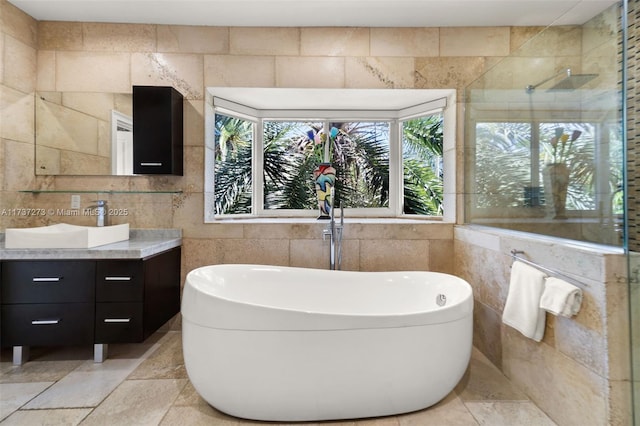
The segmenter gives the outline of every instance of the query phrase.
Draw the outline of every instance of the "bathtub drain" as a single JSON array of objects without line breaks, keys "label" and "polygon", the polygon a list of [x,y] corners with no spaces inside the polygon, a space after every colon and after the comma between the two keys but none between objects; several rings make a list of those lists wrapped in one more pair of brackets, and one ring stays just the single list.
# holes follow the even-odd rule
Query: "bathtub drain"
[{"label": "bathtub drain", "polygon": [[446,303],[446,296],[443,294],[438,294],[436,298],[436,304],[439,306],[444,306]]}]

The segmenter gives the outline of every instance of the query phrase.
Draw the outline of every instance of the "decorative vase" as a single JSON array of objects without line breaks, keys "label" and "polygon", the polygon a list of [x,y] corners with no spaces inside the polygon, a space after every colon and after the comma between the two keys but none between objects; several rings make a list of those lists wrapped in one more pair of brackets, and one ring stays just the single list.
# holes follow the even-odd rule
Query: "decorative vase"
[{"label": "decorative vase", "polygon": [[333,206],[332,191],[335,185],[335,180],[336,170],[332,167],[330,163],[320,163],[313,173],[316,193],[320,215],[319,215],[318,219],[329,219],[332,206]]},{"label": "decorative vase", "polygon": [[563,163],[553,163],[546,165],[543,171],[543,175],[545,195],[545,201],[547,208],[547,216],[556,219],[566,219],[566,201],[570,172],[569,167]]}]

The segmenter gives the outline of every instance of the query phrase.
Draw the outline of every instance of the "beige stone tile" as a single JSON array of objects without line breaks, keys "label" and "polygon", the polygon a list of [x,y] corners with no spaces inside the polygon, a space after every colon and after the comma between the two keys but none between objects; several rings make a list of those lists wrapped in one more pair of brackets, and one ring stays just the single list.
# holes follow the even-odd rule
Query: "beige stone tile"
[{"label": "beige stone tile", "polygon": [[45,410],[22,410],[14,413],[1,424],[6,425],[13,425],[17,426],[32,425],[66,425],[70,426],[79,425],[86,416],[92,411],[89,407],[82,409],[67,409]]},{"label": "beige stone tile", "polygon": [[396,56],[419,57],[431,57],[439,55],[439,28],[370,28],[370,34],[371,56]]},{"label": "beige stone tile", "polygon": [[183,114],[184,112],[184,146],[191,146],[204,147],[204,100],[199,100],[189,99],[184,102]]},{"label": "beige stone tile", "polygon": [[192,54],[150,53],[134,53],[131,57],[131,79],[133,85],[159,85],[172,86],[182,93],[186,99],[203,99],[204,95],[203,80],[203,59],[202,55]]},{"label": "beige stone tile", "polygon": [[502,367],[502,341],[501,336],[502,318],[502,312],[498,312],[475,300],[473,316],[474,314],[473,326],[474,330],[473,341],[474,346],[478,348],[492,363],[498,367]]},{"label": "beige stone tile", "polygon": [[103,23],[82,23],[83,37],[83,49],[87,51],[105,51],[128,52],[142,52],[155,51],[156,47],[156,30],[155,25],[143,24],[125,24]]},{"label": "beige stone tile", "polygon": [[321,27],[306,27],[300,29],[301,46],[300,53],[303,56],[369,56],[369,28],[346,27],[342,28],[334,27],[329,28]]},{"label": "beige stone tile", "polygon": [[27,94],[12,89],[2,85],[0,88],[0,111],[2,123],[0,127],[0,137],[14,141],[18,141],[33,144],[34,140],[34,97],[33,93]]},{"label": "beige stone tile", "polygon": [[415,67],[413,58],[397,57],[350,57],[345,59],[346,85],[347,88],[413,88],[414,84],[414,75]]},{"label": "beige stone tile", "polygon": [[23,190],[32,187],[34,179],[34,144],[17,142],[6,140],[4,142],[5,147],[4,158],[4,188],[7,190]]},{"label": "beige stone tile", "polygon": [[606,390],[605,379],[545,344],[540,344],[521,336],[517,331],[503,326],[503,370],[508,378],[528,395],[543,411],[560,424],[602,424],[606,418]]},{"label": "beige stone tile", "polygon": [[273,87],[275,84],[275,58],[271,56],[246,56],[240,55],[236,56],[224,55],[206,55],[204,58],[204,79],[206,87],[232,87],[236,86],[247,87]]},{"label": "beige stone tile", "polygon": [[378,418],[372,419],[357,420],[353,423],[357,426],[399,426],[399,422],[398,417],[393,416],[393,417]]},{"label": "beige stone tile", "polygon": [[430,272],[431,271],[453,274],[454,269],[453,240],[430,240],[429,261]]},{"label": "beige stone tile", "polygon": [[143,359],[107,359],[103,364],[96,364],[90,360],[65,376],[24,406],[27,409],[71,408],[94,407],[99,404],[141,363]]},{"label": "beige stone tile", "polygon": [[38,22],[38,50],[82,50],[83,46],[83,24],[79,22],[45,21]]},{"label": "beige stone tile", "polygon": [[554,329],[554,345],[557,349],[571,358],[581,363],[599,375],[606,376],[607,364],[606,348],[607,344],[606,338],[600,333],[585,327],[570,318],[559,316],[555,318]]},{"label": "beige stone tile", "polygon": [[300,52],[300,30],[297,28],[273,27],[231,27],[229,38],[230,48],[230,54],[237,55],[298,55]]},{"label": "beige stone tile", "polygon": [[39,50],[37,53],[37,63],[36,86],[36,90],[41,91],[55,91],[55,79],[56,59],[56,55],[55,51],[49,50]]},{"label": "beige stone tile", "polygon": [[178,424],[186,424],[196,426],[206,426],[210,425],[223,426],[235,426],[243,424],[235,418],[223,414],[219,412],[212,407],[207,405],[200,405],[198,406],[177,406],[171,407],[162,420],[160,425],[172,426]]},{"label": "beige stone tile", "polygon": [[[184,186],[183,190],[188,193],[198,192],[201,196],[204,189],[204,148],[195,146],[184,146],[183,150],[184,160]],[[201,212],[198,216],[202,216]]]},{"label": "beige stone tile", "polygon": [[510,27],[510,50],[511,52],[515,51],[519,49],[533,38],[543,31],[546,27],[532,26],[523,27],[519,26]]},{"label": "beige stone tile", "polygon": [[378,223],[353,223],[346,217],[344,234],[345,238],[350,239],[354,238],[363,240],[370,239],[404,239],[402,240],[415,239],[432,240],[436,239],[449,240],[453,237],[453,224],[438,222],[428,222],[418,223],[414,222]]},{"label": "beige stone tile", "polygon": [[181,333],[173,332],[169,332],[160,344],[160,347],[141,363],[127,378],[128,380],[143,379],[183,379],[187,378],[182,352],[182,344]]},{"label": "beige stone tile", "polygon": [[473,402],[464,404],[480,424],[484,425],[501,426],[523,425],[552,426],[557,425],[548,416],[531,402]]},{"label": "beige stone tile", "polygon": [[329,251],[328,242],[324,242],[321,240],[316,240],[306,239],[304,240],[290,240],[290,245],[291,257],[289,266],[322,269],[328,269],[329,265]]},{"label": "beige stone tile", "polygon": [[582,30],[580,26],[550,26],[534,37],[513,54],[518,56],[545,57],[558,57],[572,55],[582,51]]},{"label": "beige stone tile", "polygon": [[2,397],[0,400],[0,421],[11,415],[15,411],[19,409],[23,405],[40,393],[53,384],[53,382],[33,382],[29,383],[6,383],[0,384],[0,394]]},{"label": "beige stone tile", "polygon": [[[3,62],[0,66],[0,83],[1,85],[4,81],[4,60]],[[0,55],[1,53],[4,57],[4,34],[1,38],[0,36]]]},{"label": "beige stone tile", "polygon": [[38,28],[38,22],[33,18],[7,1],[3,1],[0,6],[1,10],[0,16],[2,32],[32,47],[36,48]]},{"label": "beige stone tile", "polygon": [[83,421],[84,425],[123,424],[154,425],[159,424],[174,400],[187,383],[187,379],[157,379],[153,380],[128,380],[124,382],[98,407]]},{"label": "beige stone tile", "polygon": [[360,240],[360,269],[364,271],[388,271],[419,270],[428,271],[429,267],[428,259],[430,246],[429,241],[419,240],[389,240],[382,239],[378,240]]},{"label": "beige stone tile", "polygon": [[4,62],[3,80],[5,85],[25,93],[29,93],[35,91],[36,75],[36,50],[30,46],[13,37],[7,36],[4,39]]},{"label": "beige stone tile", "polygon": [[111,92],[131,92],[130,66],[130,54],[126,53],[108,52],[56,52],[56,90],[60,91]]},{"label": "beige stone tile", "polygon": [[459,398],[452,392],[440,402],[433,406],[426,409],[409,414],[398,416],[399,426],[443,425],[452,426],[477,426],[478,424]]},{"label": "beige stone tile", "polygon": [[416,73],[415,88],[454,88],[461,90],[471,83],[485,71],[485,60],[481,57],[440,57],[436,58],[417,58],[415,63]]},{"label": "beige stone tile", "polygon": [[527,396],[515,387],[511,383],[479,350],[474,348],[468,371],[456,388],[456,392],[462,401],[466,403],[470,401],[481,401],[504,400],[517,401],[515,400],[528,401]]},{"label": "beige stone tile", "polygon": [[229,29],[225,27],[191,26],[173,25],[157,25],[157,52],[188,53],[221,54],[229,53]]},{"label": "beige stone tile", "polygon": [[444,27],[440,29],[440,56],[506,56],[510,53],[510,27]]},{"label": "beige stone tile", "polygon": [[281,87],[303,87],[326,88],[341,88],[345,86],[345,59],[340,57],[278,57],[275,64],[276,68],[276,86]]},{"label": "beige stone tile", "polygon": [[285,266],[289,264],[289,241],[286,239],[249,239],[237,240],[228,239],[224,240],[219,240],[219,257],[220,261],[215,263],[225,263],[230,264],[239,263],[262,264],[268,265]]}]

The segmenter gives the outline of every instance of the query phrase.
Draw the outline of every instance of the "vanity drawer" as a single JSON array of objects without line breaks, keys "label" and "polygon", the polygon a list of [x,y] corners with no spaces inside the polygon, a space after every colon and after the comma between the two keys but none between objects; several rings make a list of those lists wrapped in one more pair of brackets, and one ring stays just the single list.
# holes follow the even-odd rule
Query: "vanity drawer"
[{"label": "vanity drawer", "polygon": [[67,304],[29,304],[3,305],[1,314],[2,334],[2,346],[21,346],[40,345],[44,346],[65,345],[80,345],[93,343],[94,316],[94,303],[71,303]]},{"label": "vanity drawer", "polygon": [[131,302],[142,301],[144,296],[144,270],[142,261],[116,260],[111,261],[97,261],[96,289],[96,302]]},{"label": "vanity drawer", "polygon": [[141,342],[143,339],[143,308],[142,303],[96,303],[96,312],[95,343],[130,343]]},{"label": "vanity drawer", "polygon": [[94,300],[95,290],[95,261],[5,261],[2,268],[2,294],[1,299],[4,304],[21,303],[71,303],[90,302]]}]

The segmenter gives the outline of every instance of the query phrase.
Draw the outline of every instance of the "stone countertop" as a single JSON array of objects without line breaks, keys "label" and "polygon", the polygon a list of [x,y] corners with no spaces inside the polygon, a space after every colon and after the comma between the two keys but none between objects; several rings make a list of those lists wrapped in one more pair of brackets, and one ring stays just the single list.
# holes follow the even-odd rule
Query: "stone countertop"
[{"label": "stone countertop", "polygon": [[39,260],[62,259],[141,259],[182,245],[182,231],[178,229],[130,229],[130,240],[128,240],[86,249],[5,249],[4,244],[4,233],[0,233],[0,260]]}]

